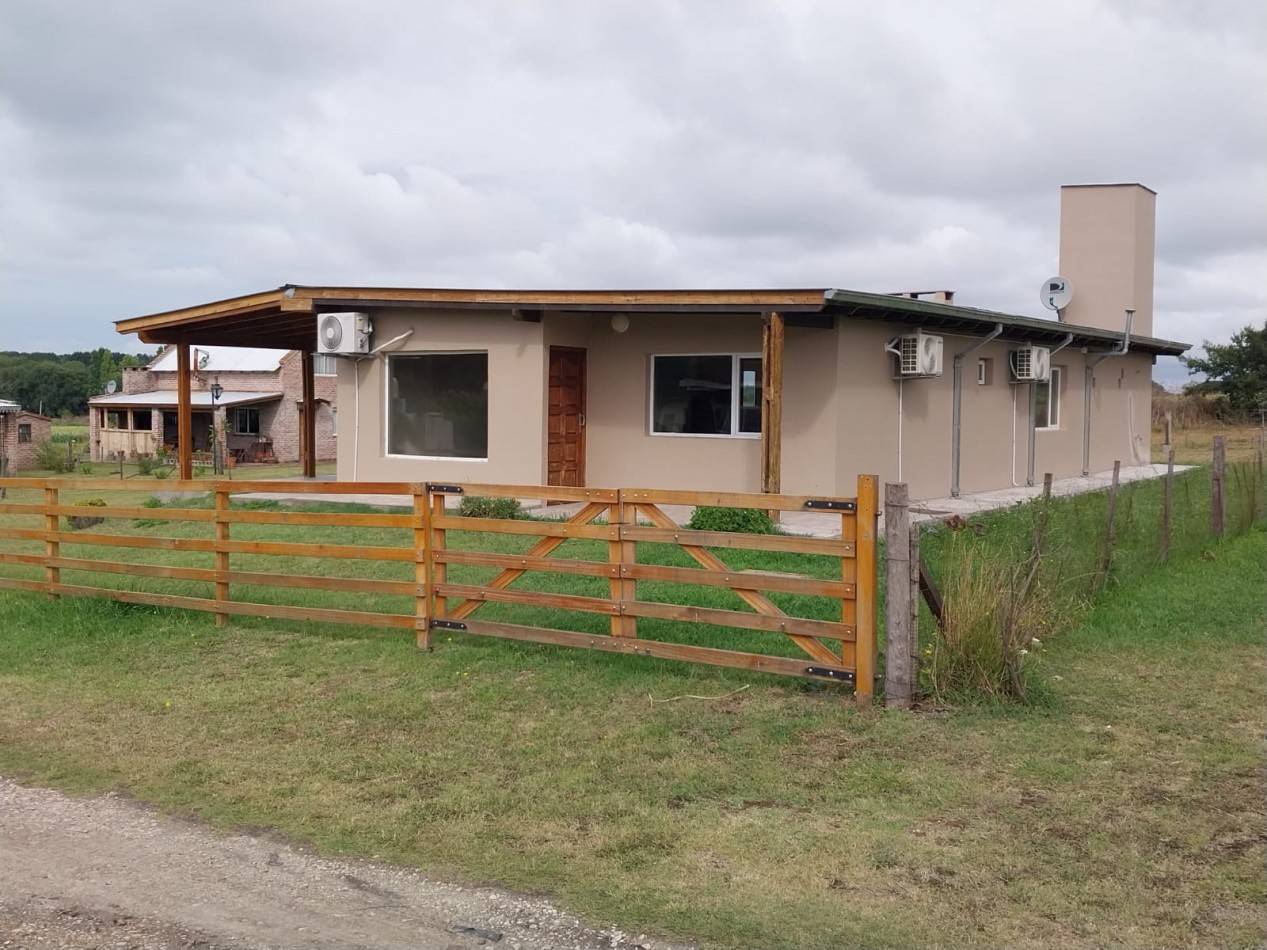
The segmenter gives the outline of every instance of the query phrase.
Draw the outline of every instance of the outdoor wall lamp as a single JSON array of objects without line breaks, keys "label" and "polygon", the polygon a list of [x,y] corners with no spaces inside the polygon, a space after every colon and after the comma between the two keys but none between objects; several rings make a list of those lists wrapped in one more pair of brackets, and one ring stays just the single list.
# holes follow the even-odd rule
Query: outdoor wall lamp
[{"label": "outdoor wall lamp", "polygon": [[617,333],[623,333],[627,331],[630,325],[630,320],[627,314],[621,313],[616,313],[611,318],[610,324],[613,331]]}]

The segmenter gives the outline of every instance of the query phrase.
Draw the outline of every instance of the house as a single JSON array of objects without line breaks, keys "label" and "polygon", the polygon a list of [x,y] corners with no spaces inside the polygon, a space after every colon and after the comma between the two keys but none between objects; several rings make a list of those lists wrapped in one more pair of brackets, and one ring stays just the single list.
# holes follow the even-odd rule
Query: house
[{"label": "house", "polygon": [[[210,452],[214,432],[223,433],[228,453],[236,458],[294,461],[299,459],[299,432],[303,393],[301,353],[280,349],[203,345],[196,347],[190,372],[191,442],[192,452]],[[91,456],[94,460],[151,456],[177,445],[179,389],[177,347],[168,347],[144,368],[124,368],[121,391],[92,397],[89,402]],[[318,358],[313,372],[317,459],[335,458],[335,359]]]},{"label": "house", "polygon": [[24,410],[16,402],[0,399],[0,477],[19,471],[38,468],[37,458],[40,445],[51,440],[51,419],[40,414]]},{"label": "house", "polygon": [[1074,295],[1048,294],[1060,311],[1048,317],[999,313],[959,305],[950,293],[879,294],[827,288],[772,290],[511,291],[296,286],[118,322],[118,331],[177,345],[189,364],[189,348],[234,343],[336,352],[340,424],[337,471],[339,480],[618,486],[852,495],[860,472],[908,483],[915,497],[936,497],[1025,483],[1047,471],[1062,477],[1148,460],[1152,366],[1157,355],[1183,353],[1187,345],[1152,337],[1154,193],[1139,184],[1062,188],[1061,273]]}]

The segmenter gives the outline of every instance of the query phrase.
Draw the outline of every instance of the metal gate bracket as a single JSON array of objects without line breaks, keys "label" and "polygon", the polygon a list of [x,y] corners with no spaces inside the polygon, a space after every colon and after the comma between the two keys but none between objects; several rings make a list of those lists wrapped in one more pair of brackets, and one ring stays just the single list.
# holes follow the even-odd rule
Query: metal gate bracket
[{"label": "metal gate bracket", "polygon": [[856,511],[856,502],[843,501],[812,499],[804,502],[804,507],[809,509],[824,510],[852,511]]},{"label": "metal gate bracket", "polygon": [[430,620],[430,627],[433,628],[467,631],[467,625],[463,622],[438,618],[434,618]]},{"label": "metal gate bracket", "polygon": [[855,682],[855,673],[847,671],[829,668],[811,666],[805,669],[805,675],[847,682]]},{"label": "metal gate bracket", "polygon": [[465,490],[460,486],[427,482],[426,485],[428,491],[447,494],[463,494]]}]

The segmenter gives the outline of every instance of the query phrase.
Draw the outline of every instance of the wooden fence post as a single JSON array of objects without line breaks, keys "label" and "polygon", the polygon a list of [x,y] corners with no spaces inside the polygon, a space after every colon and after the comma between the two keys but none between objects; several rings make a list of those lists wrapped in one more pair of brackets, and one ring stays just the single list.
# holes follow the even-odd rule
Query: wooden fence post
[{"label": "wooden fence post", "polygon": [[1095,582],[1095,591],[1099,592],[1106,580],[1111,566],[1114,537],[1114,521],[1119,487],[1120,471],[1120,460],[1115,460],[1114,464],[1106,517],[1106,528],[1104,546]]},{"label": "wooden fence post", "polygon": [[1163,485],[1163,496],[1160,547],[1160,559],[1162,563],[1167,563],[1169,554],[1171,534],[1173,495],[1174,449],[1170,448],[1167,454],[1167,470]]},{"label": "wooden fence post", "polygon": [[44,490],[45,510],[45,529],[48,534],[45,545],[46,565],[46,582],[48,586],[48,595],[50,599],[57,599],[56,588],[60,583],[60,569],[52,565],[52,561],[60,556],[60,546],[55,536],[58,529],[58,516],[50,512],[59,504],[59,491],[50,481],[46,481]]},{"label": "wooden fence post", "polygon": [[412,505],[415,524],[413,535],[415,562],[415,623],[417,647],[430,651],[433,647],[430,625],[431,578],[433,570],[431,535],[431,501],[426,483],[412,485]]},{"label": "wooden fence post", "polygon": [[1213,441],[1213,465],[1211,479],[1211,504],[1210,527],[1211,533],[1218,537],[1222,537],[1225,530],[1225,440],[1223,436],[1216,436]]},{"label": "wooden fence post", "polygon": [[[230,524],[226,517],[230,507],[230,496],[226,486],[218,481],[215,486],[214,556],[215,564],[215,599],[217,603],[227,602],[230,598],[230,585],[229,581],[230,559],[227,543],[230,538]],[[224,626],[229,618],[226,613],[216,611],[214,623],[218,627]]]},{"label": "wooden fence post", "polygon": [[[608,543],[609,563],[613,570],[609,585],[609,596],[621,605],[636,601],[636,579],[622,577],[622,566],[636,563],[636,542],[623,539]],[[608,506],[609,524],[620,527],[622,533],[625,526],[636,524],[637,510],[635,505],[624,500],[623,489],[617,492],[617,502]],[[636,637],[636,619],[634,615],[626,614],[622,611],[611,616],[609,633],[614,637]]]},{"label": "wooden fence post", "polygon": [[910,707],[913,691],[911,643],[912,599],[918,605],[918,571],[915,572],[916,590],[912,590],[911,548],[908,487],[905,483],[885,485],[884,521],[885,525],[885,708],[905,709]]},{"label": "wooden fence post", "polygon": [[[878,489],[876,476],[860,475],[857,480],[856,517],[857,532],[855,554],[856,571],[855,604],[855,699],[859,705],[869,705],[873,699],[877,645],[877,543]],[[842,557],[842,577],[847,567]]]}]

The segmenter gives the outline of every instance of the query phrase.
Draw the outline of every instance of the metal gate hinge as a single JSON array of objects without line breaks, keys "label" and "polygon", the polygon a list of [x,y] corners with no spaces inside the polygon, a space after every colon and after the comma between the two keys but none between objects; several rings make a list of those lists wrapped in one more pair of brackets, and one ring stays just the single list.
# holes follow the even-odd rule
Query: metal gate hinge
[{"label": "metal gate hinge", "polygon": [[833,680],[843,681],[851,683],[855,681],[855,673],[847,671],[829,668],[809,666],[805,670],[805,674],[809,676],[821,677]]},{"label": "metal gate hinge", "polygon": [[432,618],[429,623],[430,628],[436,628],[462,631],[467,630],[467,625],[463,622],[438,618]]},{"label": "metal gate hinge", "polygon": [[804,508],[824,510],[856,511],[856,502],[828,500],[812,499],[804,503]]},{"label": "metal gate hinge", "polygon": [[435,492],[449,494],[463,494],[464,490],[461,486],[427,482],[426,487],[429,492]]}]

